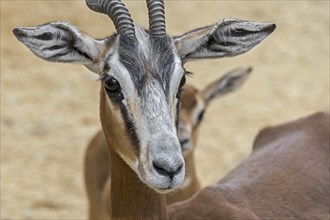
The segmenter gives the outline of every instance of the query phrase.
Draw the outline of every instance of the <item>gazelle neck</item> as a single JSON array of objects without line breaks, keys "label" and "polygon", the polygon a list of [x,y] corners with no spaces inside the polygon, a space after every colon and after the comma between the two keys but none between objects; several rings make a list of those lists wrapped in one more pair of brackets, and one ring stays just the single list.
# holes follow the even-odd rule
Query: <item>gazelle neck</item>
[{"label": "gazelle neck", "polygon": [[120,158],[118,154],[110,150],[111,164],[111,210],[111,219],[167,219],[166,206],[165,196],[156,192],[140,181],[140,180],[134,171]]},{"label": "gazelle neck", "polygon": [[111,121],[105,105],[106,98],[104,93],[101,88],[100,97],[100,113],[102,126],[107,142],[111,166],[111,170],[110,174],[111,180],[111,219],[167,219],[166,204],[165,195],[159,193],[147,186],[118,154],[114,149],[126,146],[114,146],[117,144],[116,137],[113,132],[116,129],[110,129],[114,126],[107,124]]}]

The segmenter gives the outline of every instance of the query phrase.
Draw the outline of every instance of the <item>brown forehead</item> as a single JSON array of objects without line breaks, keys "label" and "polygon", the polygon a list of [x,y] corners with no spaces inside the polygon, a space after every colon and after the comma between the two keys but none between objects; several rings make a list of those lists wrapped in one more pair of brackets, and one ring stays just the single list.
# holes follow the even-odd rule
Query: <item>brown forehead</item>
[{"label": "brown forehead", "polygon": [[197,104],[197,95],[199,92],[197,89],[192,86],[188,85],[185,85],[183,88],[181,95],[181,108],[184,109],[193,109]]}]

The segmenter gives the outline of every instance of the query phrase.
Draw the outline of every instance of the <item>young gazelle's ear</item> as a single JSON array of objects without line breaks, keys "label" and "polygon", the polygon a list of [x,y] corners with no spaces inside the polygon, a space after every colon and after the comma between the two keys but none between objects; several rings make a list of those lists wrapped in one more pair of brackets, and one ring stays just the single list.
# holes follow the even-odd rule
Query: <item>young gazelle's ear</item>
[{"label": "young gazelle's ear", "polygon": [[105,40],[96,40],[84,34],[80,33],[78,29],[64,22],[53,22],[34,27],[19,27],[12,30],[17,39],[25,45],[37,56],[47,61],[56,62],[65,62],[82,64],[94,72],[99,73],[99,62],[100,56],[105,46]]},{"label": "young gazelle's ear", "polygon": [[226,19],[214,25],[209,26],[193,30],[182,35],[174,38],[177,49],[181,59],[185,62],[191,59],[216,58],[222,57],[235,56],[244,53],[248,51],[258,44],[274,31],[277,25],[269,23],[264,23],[245,21],[234,19]]},{"label": "young gazelle's ear", "polygon": [[217,80],[209,85],[201,92],[204,100],[205,100],[206,104],[208,104],[212,99],[220,97],[237,89],[247,80],[253,68],[249,67],[247,68],[239,68],[231,71],[218,80]]}]

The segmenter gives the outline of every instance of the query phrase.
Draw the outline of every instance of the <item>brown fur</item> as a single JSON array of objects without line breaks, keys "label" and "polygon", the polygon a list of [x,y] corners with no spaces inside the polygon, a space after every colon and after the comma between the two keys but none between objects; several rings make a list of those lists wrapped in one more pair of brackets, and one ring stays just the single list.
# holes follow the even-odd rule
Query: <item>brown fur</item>
[{"label": "brown fur", "polygon": [[189,200],[171,205],[168,209],[169,219],[329,219],[330,207],[329,147],[329,113],[317,113],[310,116],[278,126],[263,129],[256,138],[252,154],[226,176],[216,184],[205,188]]}]

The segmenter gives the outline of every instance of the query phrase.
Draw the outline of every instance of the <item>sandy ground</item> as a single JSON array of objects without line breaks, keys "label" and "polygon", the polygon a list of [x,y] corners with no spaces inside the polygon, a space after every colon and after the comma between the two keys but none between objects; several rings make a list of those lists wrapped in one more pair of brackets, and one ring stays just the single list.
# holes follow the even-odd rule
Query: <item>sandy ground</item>
[{"label": "sandy ground", "polygon": [[[13,1],[1,1],[1,219],[85,219],[87,211],[86,199],[83,182],[82,166],[85,147],[91,137],[100,127],[98,115],[98,94],[99,84],[96,76],[83,67],[67,64],[48,63],[37,58],[13,37],[11,30],[17,26],[31,26],[55,20],[68,21],[95,37],[100,38],[111,34],[115,28],[106,16],[97,14],[88,10],[83,1]],[[219,77],[226,71],[239,66],[253,66],[254,70],[251,77],[241,90],[214,102],[207,111],[205,121],[201,129],[200,145],[196,154],[198,173],[204,185],[210,184],[216,181],[249,154],[254,137],[261,127],[297,118],[319,110],[329,110],[329,1],[167,1],[166,5],[168,34],[178,35],[193,28],[213,23],[225,17],[234,17],[244,19],[277,23],[277,30],[260,45],[248,53],[238,57],[219,60],[201,61],[187,64],[186,68],[195,74],[187,81],[201,88]],[[135,21],[146,26],[148,21],[145,3],[141,1],[125,1]]]}]

